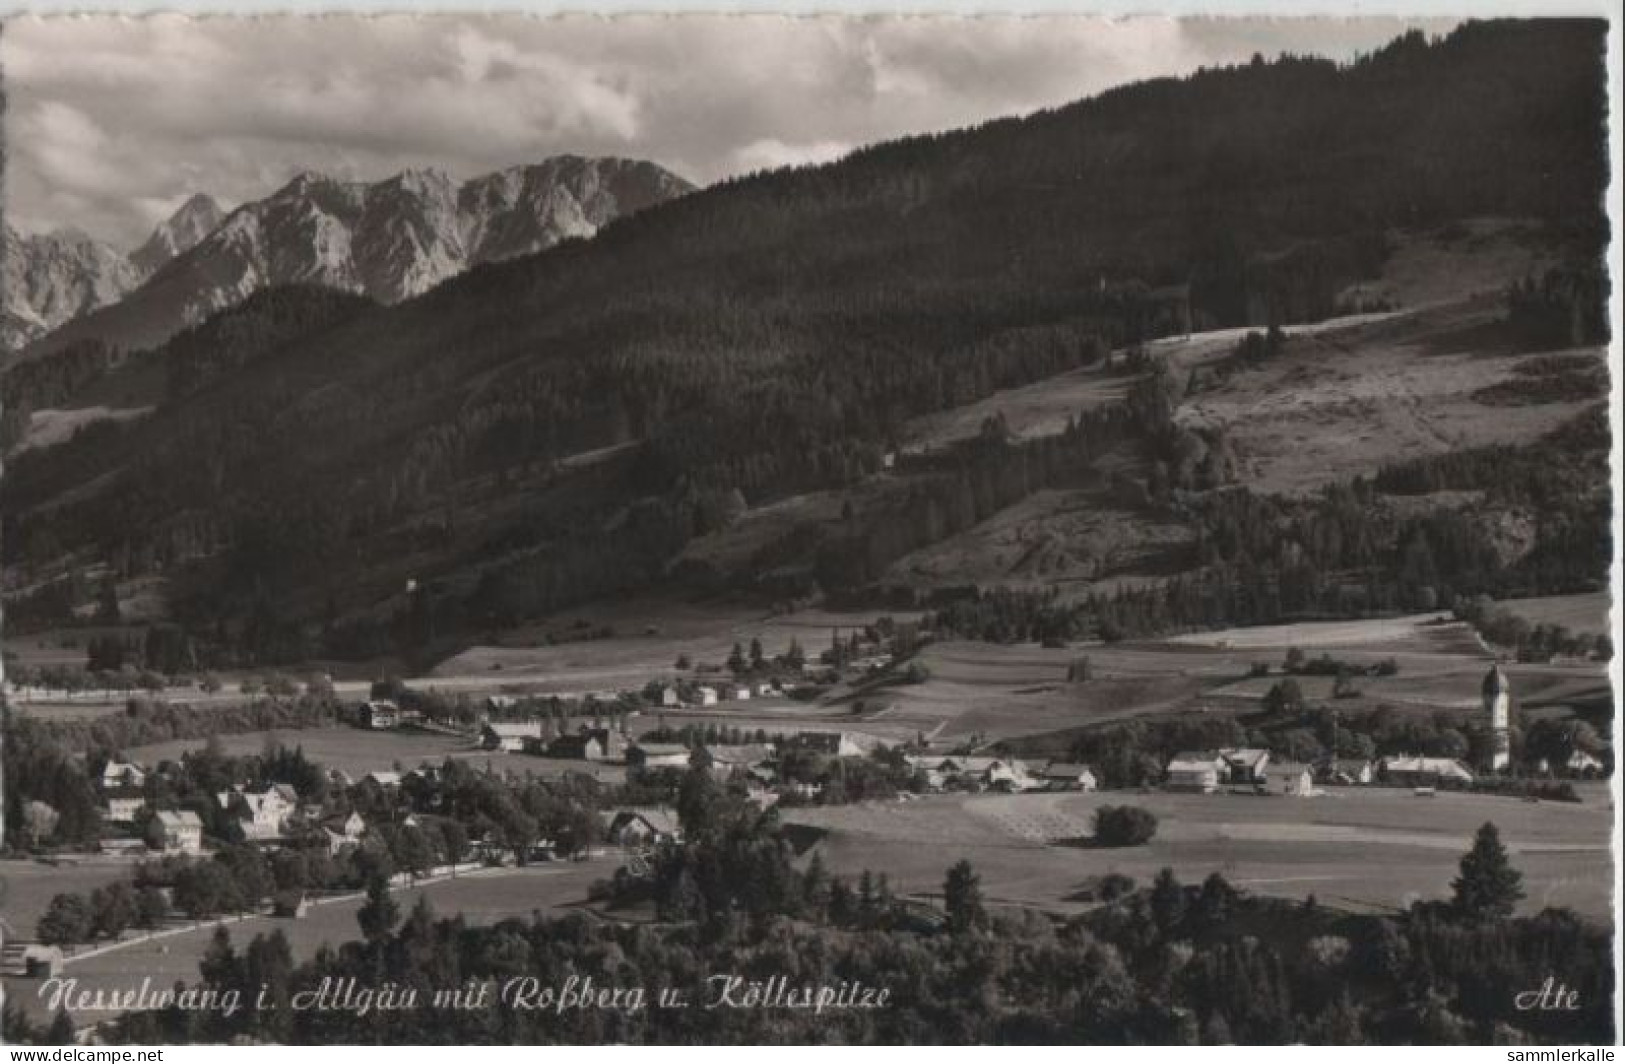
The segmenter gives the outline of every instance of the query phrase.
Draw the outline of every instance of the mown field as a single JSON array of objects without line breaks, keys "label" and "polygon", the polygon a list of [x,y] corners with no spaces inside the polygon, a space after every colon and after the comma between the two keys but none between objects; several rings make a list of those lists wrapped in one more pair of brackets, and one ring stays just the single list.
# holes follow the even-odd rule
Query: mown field
[{"label": "mown field", "polygon": [[[1527,911],[1565,905],[1598,920],[1610,914],[1613,867],[1609,841],[1614,810],[1606,785],[1584,785],[1580,805],[1461,794],[1419,798],[1400,788],[1337,788],[1312,798],[1150,793],[936,796],[908,802],[786,811],[786,820],[827,832],[816,845],[832,872],[886,872],[897,890],[928,895],[940,893],[944,869],[962,856],[972,862],[991,901],[1065,911],[1089,905],[1077,892],[1093,877],[1116,871],[1146,882],[1165,866],[1189,882],[1218,870],[1238,886],[1261,893],[1375,910],[1407,906],[1413,900],[1446,897],[1459,860],[1481,823],[1495,821],[1525,877]],[[1095,849],[1081,843],[1091,832],[1092,812],[1102,804],[1126,804],[1148,808],[1161,822],[1151,844],[1128,849]]]},{"label": "mown field", "polygon": [[[680,674],[675,662],[685,655],[696,665],[722,666],[736,642],[747,649],[753,637],[761,640],[766,656],[784,654],[793,639],[799,641],[811,660],[829,645],[833,631],[845,634],[874,622],[884,611],[832,611],[812,609],[780,614],[732,603],[692,603],[669,600],[644,600],[595,604],[570,612],[551,624],[506,632],[500,644],[476,646],[441,663],[424,684],[483,676],[486,681],[519,684],[542,691],[581,692],[641,687],[653,680],[668,680]],[[547,636],[560,637],[608,629],[614,634],[607,638],[584,638],[548,645]]]},{"label": "mown field", "polygon": [[1575,634],[1602,634],[1611,630],[1609,593],[1599,593],[1509,600],[1498,602],[1497,606],[1535,625],[1556,625],[1565,627]]},{"label": "mown field", "polygon": [[[328,768],[337,768],[357,778],[369,772],[413,768],[425,762],[437,764],[449,758],[467,761],[479,769],[522,774],[529,772],[545,779],[568,772],[588,773],[605,782],[624,781],[625,766],[539,757],[527,754],[485,750],[457,737],[409,731],[374,732],[346,726],[246,733],[218,736],[220,747],[233,757],[260,753],[271,743],[301,748],[308,758]],[[127,756],[138,763],[152,765],[164,760],[178,759],[184,752],[201,748],[206,740],[181,740],[149,745],[126,750]]]},{"label": "mown field", "polygon": [[[1337,702],[1350,713],[1385,706],[1411,711],[1472,711],[1479,703],[1479,683],[1494,658],[1468,626],[1434,613],[1405,617],[1229,629],[1150,641],[1075,645],[1063,648],[956,641],[933,644],[920,656],[931,676],[924,684],[888,688],[884,695],[891,705],[874,721],[944,739],[979,734],[985,741],[1026,736],[1133,717],[1252,709],[1281,678],[1286,653],[1296,646],[1312,659],[1324,654],[1357,667],[1391,660],[1399,667],[1395,675],[1357,677],[1358,696]],[[1594,661],[1504,665],[1519,704],[1544,707],[1610,700],[1605,665]],[[1300,676],[1295,679],[1311,703],[1331,701],[1332,677]],[[1067,683],[1068,665],[1085,656],[1091,663],[1093,678],[1085,683]],[[1269,667],[1269,675],[1250,675],[1258,664]]]}]

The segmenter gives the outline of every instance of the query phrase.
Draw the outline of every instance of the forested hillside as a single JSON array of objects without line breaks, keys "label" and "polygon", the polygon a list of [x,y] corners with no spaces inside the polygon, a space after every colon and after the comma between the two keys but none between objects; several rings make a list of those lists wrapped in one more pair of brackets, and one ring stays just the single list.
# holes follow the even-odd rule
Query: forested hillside
[{"label": "forested hillside", "polygon": [[[1032,117],[878,146],[826,167],[745,177],[608,225],[594,238],[466,274],[410,302],[314,320],[297,339],[245,356],[274,325],[223,334],[201,365],[182,336],[150,355],[186,381],[145,421],[92,426],[68,444],[18,458],[4,484],[6,563],[16,569],[13,617],[45,624],[76,604],[73,578],[105,561],[119,577],[165,571],[178,618],[234,658],[266,660],[323,651],[361,655],[520,618],[659,578],[688,539],[725,523],[746,505],[808,489],[845,485],[879,470],[905,420],[1098,360],[1111,349],[1190,326],[1292,323],[1333,313],[1338,292],[1382,265],[1388,232],[1488,214],[1540,220],[1588,256],[1604,241],[1602,22],[1470,23],[1440,43],[1411,35],[1348,67],[1296,56],[1132,86]],[[1135,424],[1090,423],[1083,456],[1033,455],[1026,462],[1088,461],[1108,439],[1158,430],[1156,405],[1122,410]]]}]

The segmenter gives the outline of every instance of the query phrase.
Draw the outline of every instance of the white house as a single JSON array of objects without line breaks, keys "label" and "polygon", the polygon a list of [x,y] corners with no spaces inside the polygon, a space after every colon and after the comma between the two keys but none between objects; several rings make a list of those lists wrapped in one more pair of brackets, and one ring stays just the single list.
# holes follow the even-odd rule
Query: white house
[{"label": "white house", "polygon": [[346,816],[333,816],[323,822],[323,830],[331,854],[336,855],[348,848],[359,844],[366,829],[366,823],[359,813],[352,811]]},{"label": "white house", "polygon": [[777,697],[783,693],[774,681],[763,681],[756,684],[755,689],[755,695],[758,697]]},{"label": "white house", "polygon": [[402,774],[395,771],[375,771],[369,772],[363,777],[363,781],[370,781],[386,789],[400,786],[402,779]]},{"label": "white house", "polygon": [[370,700],[362,708],[362,718],[367,727],[378,730],[393,729],[399,725],[401,718],[399,707],[393,701],[383,700]]},{"label": "white house", "polygon": [[297,794],[287,784],[270,784],[257,788],[217,793],[217,800],[223,809],[236,811],[245,837],[251,840],[275,838],[282,833],[286,822],[297,808]]},{"label": "white house", "polygon": [[693,696],[694,703],[703,706],[715,706],[718,702],[718,693],[716,689],[708,685],[700,685],[694,689]]},{"label": "white house", "polygon": [[1313,794],[1313,776],[1309,766],[1293,762],[1279,762],[1268,766],[1265,772],[1265,778],[1262,785],[1271,794],[1305,797]]},{"label": "white house", "polygon": [[951,782],[966,788],[995,788],[1020,791],[1035,789],[1042,783],[1028,773],[1026,765],[1019,760],[985,756],[950,755],[945,757],[925,757],[908,759],[911,766],[926,772],[929,779],[934,775],[945,782]]},{"label": "white house", "polygon": [[669,810],[652,808],[620,810],[611,816],[605,831],[605,837],[610,843],[626,847],[638,847],[652,845],[669,840],[680,840],[681,834],[677,819]]},{"label": "white house", "polygon": [[482,744],[486,749],[510,752],[518,752],[524,748],[526,740],[540,741],[543,731],[543,723],[539,721],[514,723],[487,723],[482,730]]},{"label": "white house", "polygon": [[742,684],[731,687],[728,691],[728,696],[731,701],[743,701],[751,699],[752,695],[752,689],[747,685]]},{"label": "white house", "polygon": [[156,818],[163,832],[165,852],[200,853],[202,848],[202,822],[198,815],[191,810],[175,811],[165,811],[157,812]]},{"label": "white house", "polygon": [[106,791],[106,808],[105,819],[114,823],[132,823],[145,805],[145,795],[141,790],[133,787],[120,787]]},{"label": "white house", "polygon": [[626,753],[626,760],[629,765],[645,768],[656,768],[665,767],[686,768],[690,762],[691,752],[681,744],[669,743],[646,743],[638,742],[629,747]]},{"label": "white house", "polygon": [[1037,774],[1039,779],[1048,789],[1092,792],[1098,788],[1098,780],[1089,765],[1059,762],[1052,762],[1046,766]]},{"label": "white house", "polygon": [[772,760],[775,752],[771,744],[757,744],[723,745],[719,744],[703,747],[699,755],[699,762],[719,776],[726,776],[735,770],[747,771]]},{"label": "white house", "polygon": [[793,744],[832,756],[843,757],[865,756],[874,743],[861,733],[810,731],[804,731],[796,734]]},{"label": "white house", "polygon": [[672,684],[661,689],[660,702],[661,706],[674,707],[681,704],[681,698],[678,689]]},{"label": "white house", "polygon": [[147,774],[143,768],[132,763],[110,761],[104,766],[101,778],[102,787],[110,789],[120,787],[139,787],[144,784]]},{"label": "white house", "polygon": [[1381,775],[1390,782],[1406,786],[1433,786],[1443,782],[1471,783],[1474,778],[1473,774],[1460,760],[1410,755],[1398,755],[1384,758],[1381,763]]},{"label": "white house", "polygon": [[1168,790],[1211,793],[1217,790],[1222,776],[1229,770],[1226,762],[1215,751],[1177,753],[1167,766],[1165,786]]}]

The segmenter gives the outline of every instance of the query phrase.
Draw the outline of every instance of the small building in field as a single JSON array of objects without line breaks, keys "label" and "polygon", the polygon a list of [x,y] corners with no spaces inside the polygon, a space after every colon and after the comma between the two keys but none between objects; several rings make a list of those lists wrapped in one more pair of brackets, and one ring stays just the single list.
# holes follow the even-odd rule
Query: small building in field
[{"label": "small building in field", "polygon": [[690,751],[679,743],[652,743],[636,742],[627,749],[626,759],[629,766],[644,768],[688,768],[691,756]]},{"label": "small building in field", "polygon": [[754,692],[757,697],[765,698],[770,697],[779,697],[783,693],[776,681],[763,681],[756,684]]},{"label": "small building in field", "polygon": [[518,752],[524,749],[527,740],[533,741],[542,739],[543,723],[539,721],[527,722],[501,723],[488,723],[483,726],[481,744],[486,750],[499,750],[507,752]]},{"label": "small building in field", "polygon": [[718,704],[718,693],[716,689],[708,685],[700,685],[693,689],[692,698],[693,704],[703,706],[713,706]]},{"label": "small building in field", "polygon": [[1369,785],[1375,777],[1375,767],[1372,761],[1366,758],[1335,758],[1324,763],[1321,776],[1323,782],[1339,785]]},{"label": "small building in field", "polygon": [[804,731],[796,734],[789,742],[793,745],[812,750],[832,757],[852,757],[865,756],[874,745],[873,741],[865,741],[868,737],[858,733],[830,731]]},{"label": "small building in field", "polygon": [[610,816],[605,831],[605,839],[615,845],[634,848],[652,846],[665,842],[681,840],[681,831],[676,817],[671,811],[661,808],[638,808],[617,811]]},{"label": "small building in field", "polygon": [[935,772],[945,784],[969,790],[994,789],[1010,791],[1024,791],[1036,789],[1042,785],[1042,781],[1030,775],[1024,762],[1015,759],[986,756],[950,755],[946,757],[910,759],[911,766],[926,771],[929,777]]},{"label": "small building in field", "polygon": [[286,891],[274,896],[272,902],[272,916],[282,919],[301,919],[307,916],[311,907],[311,901],[300,891]]},{"label": "small building in field", "polygon": [[619,761],[626,757],[626,744],[623,736],[612,729],[584,727],[574,734],[560,736],[545,745],[547,756],[555,758],[594,761]]},{"label": "small building in field", "polygon": [[674,685],[669,685],[662,688],[660,693],[659,702],[662,706],[671,707],[675,707],[681,705],[682,700],[678,688]]},{"label": "small building in field", "polygon": [[1470,784],[1474,779],[1473,773],[1458,759],[1428,757],[1409,755],[1397,755],[1384,758],[1380,764],[1380,775],[1387,782],[1398,785],[1416,787],[1437,786],[1441,784]]},{"label": "small building in field", "polygon": [[1075,763],[1051,762],[1036,775],[1047,789],[1092,792],[1098,788],[1098,779],[1089,765]]},{"label": "small building in field", "polygon": [[402,782],[402,774],[396,771],[388,770],[376,770],[367,773],[362,779],[363,782],[370,782],[382,788],[388,789],[399,787]]},{"label": "small building in field", "polygon": [[386,730],[398,727],[401,722],[401,713],[397,704],[389,700],[370,700],[361,707],[361,721],[366,727],[376,730]]},{"label": "small building in field", "polygon": [[772,761],[776,755],[772,744],[752,744],[730,745],[715,744],[702,747],[694,756],[694,763],[700,765],[720,777],[726,777],[736,770],[744,772]]},{"label": "small building in field", "polygon": [[726,688],[725,691],[727,698],[732,701],[746,701],[752,699],[752,690],[750,686],[745,684],[738,684]]},{"label": "small building in field", "polygon": [[157,812],[156,817],[164,836],[164,848],[166,852],[196,854],[202,851],[203,824],[197,813],[190,810],[173,811],[165,810]]},{"label": "small building in field", "polygon": [[1313,775],[1309,766],[1294,762],[1279,762],[1268,766],[1262,786],[1269,794],[1305,797],[1313,794]]},{"label": "small building in field", "polygon": [[1187,751],[1178,753],[1170,761],[1166,769],[1165,788],[1169,790],[1198,793],[1211,793],[1217,790],[1228,769],[1226,762],[1215,751]]},{"label": "small building in field", "polygon": [[1257,748],[1227,748],[1217,751],[1225,764],[1226,777],[1224,782],[1234,785],[1253,785],[1265,783],[1270,757],[1269,750]]},{"label": "small building in field", "polygon": [[21,962],[24,975],[31,979],[47,979],[58,976],[63,968],[65,958],[61,947],[30,943],[22,947]]}]

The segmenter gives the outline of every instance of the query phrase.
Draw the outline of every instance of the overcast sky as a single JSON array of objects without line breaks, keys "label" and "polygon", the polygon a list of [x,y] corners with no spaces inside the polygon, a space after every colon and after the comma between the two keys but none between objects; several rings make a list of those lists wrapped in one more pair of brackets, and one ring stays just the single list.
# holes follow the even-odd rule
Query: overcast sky
[{"label": "overcast sky", "polygon": [[1442,33],[1451,23],[1383,19],[1242,21],[1079,18],[786,18],[770,16],[531,17],[466,15],[450,17],[41,17],[8,19],[0,33],[0,62],[8,98],[6,204],[10,224],[34,232],[67,225],[130,248],[192,192],[207,191],[228,207],[267,195],[303,169],[374,181],[409,167],[435,166],[461,179],[561,152],[649,158],[700,184],[755,168],[831,159],[858,145],[906,133],[945,129],[1068,102],[1123,82],[1288,50],[1346,58],[1376,46],[1414,24]]}]

